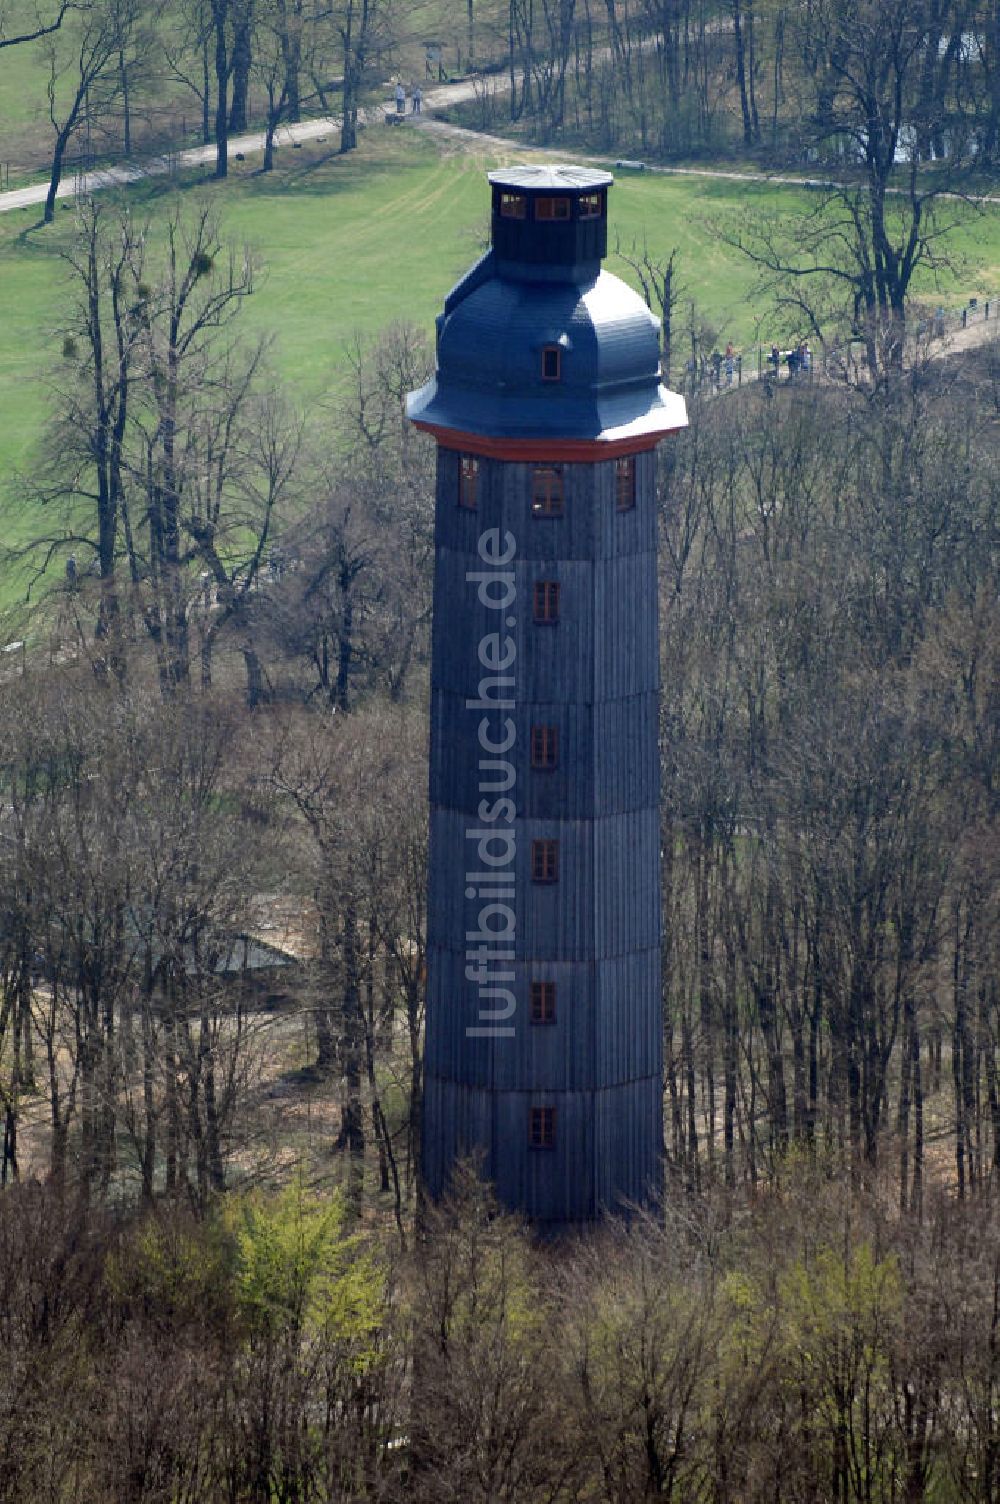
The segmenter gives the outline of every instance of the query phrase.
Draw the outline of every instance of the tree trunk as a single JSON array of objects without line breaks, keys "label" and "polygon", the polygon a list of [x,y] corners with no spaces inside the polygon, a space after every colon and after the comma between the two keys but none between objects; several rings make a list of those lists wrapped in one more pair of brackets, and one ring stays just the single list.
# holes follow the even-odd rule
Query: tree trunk
[{"label": "tree trunk", "polygon": [[[287,103],[287,118],[293,123],[297,123],[301,117],[300,90],[301,44],[298,30],[288,24],[288,8],[285,0],[279,0],[279,8],[282,19],[281,44],[284,73],[283,88],[283,96]],[[299,14],[302,6],[298,3],[295,7],[295,15]]]},{"label": "tree trunk", "polygon": [[126,158],[131,157],[131,123],[130,94],[128,74],[124,51],[119,51],[119,76],[122,101],[123,153]]},{"label": "tree trunk", "polygon": [[203,145],[209,145],[212,139],[211,120],[211,79],[212,71],[210,57],[210,33],[206,32],[202,42],[201,54],[202,68],[202,92],[201,96],[202,116],[202,141]]},{"label": "tree trunk", "polygon": [[234,134],[247,131],[248,125],[249,82],[252,58],[251,51],[251,36],[252,6],[248,4],[241,7],[234,26],[231,56],[231,98],[227,132]]},{"label": "tree trunk", "polygon": [[152,1204],[154,1193],[154,1182],[157,1138],[156,1133],[158,1114],[156,1103],[156,1070],[157,1062],[152,1012],[151,983],[148,976],[141,1001],[142,1015],[142,1051],[143,1131],[140,1149],[142,1199],[147,1204]]},{"label": "tree trunk", "polygon": [[753,142],[753,125],[747,84],[746,51],[746,43],[744,31],[743,0],[731,0],[734,34],[736,68],[742,116],[744,145],[749,148]]},{"label": "tree trunk", "polygon": [[342,118],[340,152],[345,153],[356,148],[359,101],[368,38],[369,0],[348,0],[342,32],[343,44],[343,71]]},{"label": "tree trunk", "polygon": [[254,710],[265,699],[264,677],[259,657],[252,646],[246,645],[242,650],[245,662],[247,683],[246,696],[247,709]]},{"label": "tree trunk", "polygon": [[353,1215],[360,1218],[363,1205],[365,1138],[361,1093],[364,1030],[361,1003],[359,938],[357,913],[353,897],[348,896],[343,905],[344,925],[342,940],[342,957],[344,971],[342,1053],[344,1096],[341,1127],[337,1142],[337,1148],[346,1148],[349,1154],[347,1201]]},{"label": "tree trunk", "polygon": [[50,168],[50,178],[43,213],[43,223],[50,224],[53,220],[57,195],[61,180],[66,147],[76,118],[71,117],[72,123],[64,127],[57,136]]},{"label": "tree trunk", "polygon": [[337,708],[344,711],[349,710],[350,690],[350,675],[353,656],[353,605],[350,582],[342,582],[342,598],[343,602],[342,621],[338,644],[338,663],[334,701]]},{"label": "tree trunk", "polygon": [[226,30],[228,16],[229,0],[212,0],[212,11],[215,34],[215,73],[217,93],[215,119],[216,157],[215,178],[222,179],[228,175],[228,109],[227,102],[230,67],[227,45]]}]

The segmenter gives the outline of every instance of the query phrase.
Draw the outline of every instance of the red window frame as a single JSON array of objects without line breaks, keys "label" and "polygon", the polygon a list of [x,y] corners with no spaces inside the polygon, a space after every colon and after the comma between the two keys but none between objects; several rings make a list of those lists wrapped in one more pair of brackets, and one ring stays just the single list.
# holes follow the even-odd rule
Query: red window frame
[{"label": "red window frame", "polygon": [[530,746],[531,768],[541,770],[553,770],[558,766],[559,756],[558,727],[554,725],[539,724],[530,726]]},{"label": "red window frame", "polygon": [[534,217],[536,221],[556,222],[565,222],[571,220],[572,210],[572,199],[567,195],[536,197],[534,204]]},{"label": "red window frame", "polygon": [[459,486],[458,501],[461,508],[468,510],[477,510],[478,500],[479,459],[476,455],[461,454],[459,458]]},{"label": "red window frame", "polygon": [[544,1107],[533,1107],[529,1108],[528,1139],[530,1148],[544,1150],[555,1149],[556,1140],[557,1108],[549,1106]]},{"label": "red window frame", "polygon": [[559,621],[560,599],[560,586],[558,581],[543,581],[535,581],[533,592],[533,619],[536,624],[554,624]]},{"label": "red window frame", "polygon": [[559,880],[559,841],[552,839],[538,839],[531,842],[531,878],[534,883],[553,884]]},{"label": "red window frame", "polygon": [[541,379],[546,382],[557,382],[561,380],[561,359],[562,351],[558,345],[547,345],[542,348],[541,357]]},{"label": "red window frame", "polygon": [[524,220],[527,216],[527,199],[525,195],[511,192],[502,191],[500,195],[499,210],[500,217],[519,220]]},{"label": "red window frame", "polygon": [[636,503],[636,461],[634,455],[615,458],[615,488],[616,510],[621,512],[633,509]]},{"label": "red window frame", "polygon": [[561,517],[564,513],[564,478],[562,465],[538,466],[533,470],[531,509],[532,516],[536,518],[546,518]]},{"label": "red window frame", "polygon": [[530,985],[530,1022],[536,1025],[551,1025],[556,1023],[556,982],[547,981],[532,981]]}]

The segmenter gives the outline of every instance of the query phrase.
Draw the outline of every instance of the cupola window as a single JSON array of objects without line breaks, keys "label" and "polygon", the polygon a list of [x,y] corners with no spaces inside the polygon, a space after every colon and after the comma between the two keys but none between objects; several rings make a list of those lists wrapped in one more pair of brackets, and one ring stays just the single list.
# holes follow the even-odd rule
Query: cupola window
[{"label": "cupola window", "polygon": [[477,510],[478,497],[479,461],[477,456],[462,454],[459,460],[459,491],[458,498],[460,507],[469,510]]},{"label": "cupola window", "polygon": [[542,380],[550,382],[558,382],[561,378],[561,351],[559,345],[546,345],[542,351]]},{"label": "cupola window", "polygon": [[581,220],[601,217],[603,207],[603,195],[598,192],[581,195],[578,201],[578,213]]},{"label": "cupola window", "polygon": [[562,465],[536,467],[533,472],[531,509],[533,517],[540,518],[562,517],[564,510],[564,489]]},{"label": "cupola window", "polygon": [[615,485],[616,509],[620,512],[631,510],[635,506],[636,494],[636,464],[634,456],[618,457],[615,462]]},{"label": "cupola window", "polygon": [[534,214],[536,221],[568,221],[571,216],[571,200],[567,195],[556,197],[539,197],[535,199]]},{"label": "cupola window", "polygon": [[513,193],[505,192],[500,194],[500,217],[521,220],[526,218],[527,201],[524,195]]}]

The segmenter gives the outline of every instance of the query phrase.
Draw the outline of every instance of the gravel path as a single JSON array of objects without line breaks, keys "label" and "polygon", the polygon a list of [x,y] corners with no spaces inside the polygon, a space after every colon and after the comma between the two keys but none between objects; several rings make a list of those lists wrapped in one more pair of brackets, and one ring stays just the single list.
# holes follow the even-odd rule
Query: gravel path
[{"label": "gravel path", "polygon": [[[215,164],[216,148],[211,144],[186,149],[163,156],[98,169],[82,174],[64,176],[57,192],[57,199],[72,198],[79,193],[90,194],[107,188],[124,186],[150,177],[164,176],[184,168]],[[279,127],[274,138],[279,147],[320,140],[340,130],[340,117],[330,116]],[[475,98],[475,83],[468,80],[434,88],[423,95],[424,106],[428,109],[444,109]],[[48,190],[47,182],[0,193],[0,213],[44,204]],[[265,132],[258,131],[229,138],[228,159],[264,151]],[[389,100],[362,113],[366,125],[382,125],[385,115],[394,113],[394,102]],[[406,115],[405,125],[430,124],[423,116]],[[469,136],[487,145],[499,139],[468,132]],[[508,149],[516,143],[502,142]]]}]

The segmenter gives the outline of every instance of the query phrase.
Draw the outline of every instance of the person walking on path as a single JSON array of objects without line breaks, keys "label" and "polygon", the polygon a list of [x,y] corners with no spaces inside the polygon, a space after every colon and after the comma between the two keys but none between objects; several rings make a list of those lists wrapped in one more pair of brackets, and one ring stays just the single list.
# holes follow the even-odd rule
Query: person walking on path
[{"label": "person walking on path", "polygon": [[396,113],[399,117],[405,115],[405,90],[401,81],[397,83],[395,91]]},{"label": "person walking on path", "polygon": [[422,91],[418,83],[414,88],[412,94],[412,112],[415,116],[421,114],[422,95]]}]

